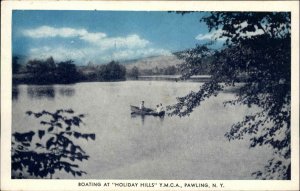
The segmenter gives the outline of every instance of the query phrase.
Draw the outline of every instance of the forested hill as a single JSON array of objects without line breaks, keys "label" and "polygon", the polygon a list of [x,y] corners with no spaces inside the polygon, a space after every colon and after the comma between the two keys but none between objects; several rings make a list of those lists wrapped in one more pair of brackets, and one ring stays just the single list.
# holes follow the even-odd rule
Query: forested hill
[{"label": "forested hill", "polygon": [[126,67],[127,75],[128,76],[134,77],[142,75],[172,75],[179,74],[178,68],[177,66],[183,62],[183,61],[179,59],[176,55],[172,54],[171,55],[157,56],[150,57],[129,61],[121,62],[121,65],[122,64]]},{"label": "forested hill", "polygon": [[153,69],[157,67],[158,69],[165,68],[171,66],[175,66],[182,63],[183,61],[178,59],[177,56],[173,55],[160,56],[156,56],[139,59],[130,61],[122,62],[121,63],[125,65],[126,69],[129,70],[133,68],[135,66],[139,68],[141,70],[149,69]]}]

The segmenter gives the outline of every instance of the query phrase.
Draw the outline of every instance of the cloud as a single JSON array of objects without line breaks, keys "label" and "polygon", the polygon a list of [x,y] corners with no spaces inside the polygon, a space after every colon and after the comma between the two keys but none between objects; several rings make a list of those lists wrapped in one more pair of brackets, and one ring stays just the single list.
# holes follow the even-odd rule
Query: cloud
[{"label": "cloud", "polygon": [[264,34],[264,31],[261,29],[256,28],[258,27],[254,27],[257,29],[253,32],[246,31],[248,32],[245,33],[241,33],[240,36],[246,37],[250,37]]},{"label": "cloud", "polygon": [[246,23],[248,22],[246,21],[240,24],[235,26],[236,27],[240,27],[240,29],[236,31],[240,33],[238,34],[243,37],[251,37],[259,35],[264,34],[264,31],[261,29],[257,29],[259,28],[255,25],[254,24],[255,31],[251,31],[241,32],[239,32],[250,24]]},{"label": "cloud", "polygon": [[[63,61],[71,59],[80,64],[84,64],[91,61],[95,63],[103,63],[111,61],[112,59],[117,60],[125,60],[157,55],[167,55],[171,54],[170,51],[163,49],[154,47],[152,43],[146,39],[141,38],[138,34],[131,34],[122,36],[108,37],[108,35],[102,32],[90,32],[83,28],[79,29],[65,27],[63,28],[56,28],[48,26],[43,26],[36,28],[23,30],[22,34],[27,37],[34,39],[46,38],[48,43],[41,44],[29,45],[29,55],[30,59],[45,59],[51,56],[58,61]],[[54,37],[65,38],[72,38],[68,41],[61,41],[58,39],[54,39]],[[87,43],[76,43],[80,41]]]},{"label": "cloud", "polygon": [[22,34],[25,36],[32,38],[45,38],[58,37],[65,38],[78,37],[84,40],[89,40],[100,39],[106,37],[106,34],[104,33],[90,33],[85,29],[77,29],[65,27],[61,28],[56,28],[48,26],[43,26],[33,29],[26,29],[22,31]]},{"label": "cloud", "polygon": [[93,43],[102,39],[107,36],[105,35],[107,34],[101,33],[87,33],[83,35],[79,38],[81,39],[88,42]]},{"label": "cloud", "polygon": [[90,56],[95,55],[96,51],[92,49],[88,48],[77,49],[73,48],[67,48],[62,46],[56,47],[42,46],[44,47],[35,48],[31,48],[29,51],[29,59],[45,59],[51,56],[56,60],[59,61],[63,61],[71,59],[71,60],[82,61],[83,58],[86,58]]},{"label": "cloud", "polygon": [[[217,30],[211,31],[210,33],[202,34],[197,35],[195,39],[198,40],[202,41],[203,40],[213,40],[224,41],[228,39],[228,37],[222,37],[222,35],[226,32],[221,29],[219,29]],[[251,37],[263,34],[265,32],[261,29],[257,29],[259,28],[257,26],[253,26],[255,27],[255,31],[251,32],[247,31],[245,32],[241,32],[241,30],[248,26],[248,24],[247,22],[243,22],[238,25],[233,26],[238,29],[237,32],[237,34],[238,32],[240,37]]]},{"label": "cloud", "polygon": [[218,40],[216,39],[221,40],[226,40],[226,38],[225,37],[221,37],[221,36],[223,33],[224,32],[220,29],[213,31],[209,33],[203,34],[201,34],[197,35],[195,39],[198,40]]},{"label": "cloud", "polygon": [[147,46],[150,42],[147,40],[140,38],[138,35],[134,34],[135,35],[130,35],[126,37],[107,38],[104,39],[98,42],[97,41],[97,45],[104,49],[115,48],[130,48],[128,49],[137,48],[143,48]]},{"label": "cloud", "polygon": [[29,59],[45,59],[51,56],[57,61],[65,61],[70,59],[75,61],[78,64],[86,64],[91,61],[96,64],[106,63],[112,60],[116,60],[119,61],[140,58],[158,55],[169,55],[172,53],[165,49],[159,49],[147,47],[142,49],[122,49],[114,51],[101,51],[98,49],[90,47],[78,48],[69,48],[61,46],[59,47],[54,47],[45,46],[37,48],[31,48],[28,53],[30,54]]},{"label": "cloud", "polygon": [[23,30],[22,34],[27,37],[35,39],[40,38],[51,38],[55,37],[66,38],[72,38],[76,37],[86,42],[99,46],[103,50],[107,49],[118,48],[143,48],[147,46],[150,42],[148,40],[140,38],[137,34],[133,34],[123,37],[107,37],[106,33],[98,32],[90,32],[85,29],[78,29],[65,27],[61,28],[56,28],[48,26],[43,26],[33,29],[29,29]]},{"label": "cloud", "polygon": [[156,55],[170,55],[171,53],[170,51],[163,49],[146,48],[146,49],[127,50],[118,51],[113,53],[113,57],[123,60],[125,60],[129,58],[133,59],[136,58],[146,57]]}]

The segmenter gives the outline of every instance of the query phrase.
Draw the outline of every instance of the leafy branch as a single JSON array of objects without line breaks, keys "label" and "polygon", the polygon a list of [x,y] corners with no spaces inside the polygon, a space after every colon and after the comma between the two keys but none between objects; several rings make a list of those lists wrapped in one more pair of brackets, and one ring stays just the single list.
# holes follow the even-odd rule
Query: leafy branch
[{"label": "leafy branch", "polygon": [[[74,162],[79,161],[88,160],[89,156],[80,146],[75,143],[75,139],[95,140],[96,136],[92,133],[82,133],[75,130],[84,124],[82,120],[85,116],[84,114],[75,115],[73,110],[70,109],[66,110],[60,109],[53,113],[44,110],[41,112],[26,111],[27,115],[41,120],[40,124],[44,127],[35,131],[30,131],[25,133],[13,132],[12,151],[12,170],[15,172],[22,172],[27,171],[29,175],[43,178],[50,176],[50,179],[57,170],[63,170],[67,173],[70,173],[74,176],[81,176],[87,172],[79,170],[79,165]],[[21,178],[17,176],[13,175],[13,178]]]}]

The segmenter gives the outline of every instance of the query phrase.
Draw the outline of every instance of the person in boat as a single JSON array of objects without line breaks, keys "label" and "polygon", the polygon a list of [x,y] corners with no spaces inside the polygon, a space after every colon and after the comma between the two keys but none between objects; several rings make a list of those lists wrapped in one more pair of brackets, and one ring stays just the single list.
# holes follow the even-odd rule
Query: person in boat
[{"label": "person in boat", "polygon": [[164,112],[164,109],[161,102],[159,106],[158,104],[156,110],[157,114],[161,114],[159,113]]},{"label": "person in boat", "polygon": [[157,104],[156,109],[157,114],[159,114],[161,110],[160,111],[160,106],[158,105]]},{"label": "person in boat", "polygon": [[164,108],[161,102],[160,104],[160,108],[161,112],[164,111]]},{"label": "person in boat", "polygon": [[139,107],[139,109],[143,110],[145,108],[144,103],[144,101],[142,101]]}]

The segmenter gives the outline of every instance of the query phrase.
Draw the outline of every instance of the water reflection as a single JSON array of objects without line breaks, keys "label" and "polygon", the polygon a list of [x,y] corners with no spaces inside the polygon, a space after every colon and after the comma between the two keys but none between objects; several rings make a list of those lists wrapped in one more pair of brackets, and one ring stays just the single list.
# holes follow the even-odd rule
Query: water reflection
[{"label": "water reflection", "polygon": [[[44,98],[53,100],[58,92],[60,94],[58,95],[69,97],[74,96],[75,92],[75,89],[72,87],[55,87],[51,85],[46,85],[48,86],[28,86],[27,89],[27,93],[29,97],[29,98],[34,99],[44,99]],[[15,91],[15,95],[13,95],[16,99],[19,97],[16,97],[18,92],[16,91],[18,90],[12,90]]]},{"label": "water reflection", "polygon": [[160,121],[161,122],[165,121],[164,120],[165,115],[164,117],[164,115],[159,117]]},{"label": "water reflection", "polygon": [[144,125],[145,121],[145,115],[141,115],[142,124]]},{"label": "water reflection", "polygon": [[13,86],[12,89],[12,100],[18,100],[20,91],[19,92],[19,87],[17,86]]},{"label": "water reflection", "polygon": [[137,118],[141,118],[142,125],[144,125],[145,121],[145,117],[147,116],[143,115],[131,114],[131,117],[132,119]]},{"label": "water reflection", "polygon": [[55,95],[55,91],[53,86],[28,86],[27,91],[28,96],[32,99],[41,99],[45,98],[50,99],[54,99]]},{"label": "water reflection", "polygon": [[71,87],[60,87],[58,91],[60,92],[58,93],[62,96],[66,96],[69,97],[74,96],[75,92],[75,89]]},{"label": "water reflection", "polygon": [[159,116],[145,115],[131,114],[131,117],[132,119],[137,118],[141,118],[142,125],[146,124],[145,123],[145,119],[148,117],[152,117],[157,119],[161,122],[165,121],[164,120],[164,114],[163,116]]}]

